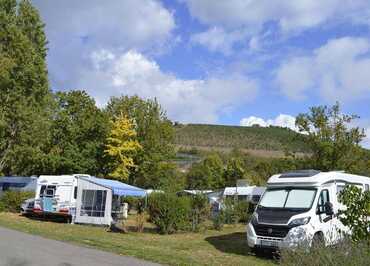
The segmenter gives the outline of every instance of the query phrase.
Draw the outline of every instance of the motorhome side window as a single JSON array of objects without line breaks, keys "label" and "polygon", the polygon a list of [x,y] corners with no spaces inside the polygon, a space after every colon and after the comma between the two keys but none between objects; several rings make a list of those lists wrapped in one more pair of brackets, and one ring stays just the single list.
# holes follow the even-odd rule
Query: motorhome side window
[{"label": "motorhome side window", "polygon": [[365,191],[369,191],[369,184],[365,184]]},{"label": "motorhome side window", "polygon": [[74,199],[77,199],[77,187],[74,187]]},{"label": "motorhome side window", "polygon": [[328,202],[329,202],[329,191],[325,189],[321,191],[320,196],[318,201],[317,212],[318,214],[325,213],[325,203]]}]

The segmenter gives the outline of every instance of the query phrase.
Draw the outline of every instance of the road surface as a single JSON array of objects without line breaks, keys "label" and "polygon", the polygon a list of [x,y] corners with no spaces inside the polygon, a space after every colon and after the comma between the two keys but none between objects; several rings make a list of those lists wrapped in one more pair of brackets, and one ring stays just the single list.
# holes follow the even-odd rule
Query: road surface
[{"label": "road surface", "polygon": [[111,266],[125,265],[130,266],[152,266],[159,265],[130,257],[117,255],[106,252],[96,250],[73,245],[58,241],[43,238],[0,227],[0,266],[76,266],[80,265],[85,266],[102,266],[106,265]]}]

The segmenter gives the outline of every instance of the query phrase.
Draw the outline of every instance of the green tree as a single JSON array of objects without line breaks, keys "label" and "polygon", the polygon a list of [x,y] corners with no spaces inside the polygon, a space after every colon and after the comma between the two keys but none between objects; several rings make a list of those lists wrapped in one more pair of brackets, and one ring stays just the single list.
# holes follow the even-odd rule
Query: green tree
[{"label": "green tree", "polygon": [[236,186],[237,180],[246,178],[245,173],[246,175],[244,163],[242,159],[238,157],[233,157],[228,160],[225,171],[224,172],[224,176],[226,184],[226,186]]},{"label": "green tree", "polygon": [[109,121],[106,115],[100,109],[96,107],[95,102],[85,91],[70,91],[66,92],[57,92],[55,95],[55,106],[51,129],[52,137],[49,154],[48,169],[50,173],[60,174],[87,173],[93,175],[101,175],[106,174],[108,170],[104,165],[108,163],[104,156],[105,142],[109,129]]},{"label": "green tree", "polygon": [[[143,149],[137,153],[134,159],[136,165],[138,166],[137,171],[131,172],[129,179],[130,183],[145,187],[153,187],[153,185],[159,184],[158,167],[161,162],[165,162],[174,157],[174,149],[173,144],[174,130],[171,122],[167,117],[160,105],[156,100],[146,100],[142,99],[137,96],[123,96],[121,97],[113,97],[107,105],[106,111],[111,118],[113,118],[121,113],[127,115],[128,118],[133,120],[136,126],[137,138]],[[156,180],[152,179],[156,176]]]},{"label": "green tree", "polygon": [[340,215],[339,217],[342,223],[350,228],[352,233],[351,237],[355,241],[367,240],[370,244],[370,235],[369,231],[370,225],[370,221],[368,218],[370,214],[370,191],[363,191],[359,188],[355,186],[346,186],[344,190],[339,194],[339,201],[345,205],[346,205],[346,210],[340,211]]},{"label": "green tree", "polygon": [[0,172],[7,175],[20,175],[39,174],[43,172],[50,135],[50,125],[49,120],[51,113],[51,93],[49,89],[46,64],[46,38],[44,32],[44,26],[37,11],[28,1],[0,0],[0,102]]},{"label": "green tree", "polygon": [[113,178],[126,181],[128,178],[131,170],[137,167],[134,161],[134,157],[138,151],[143,149],[137,140],[137,134],[135,130],[133,121],[129,119],[124,115],[120,115],[113,123],[110,134],[107,139],[107,144],[105,152],[112,158],[113,169],[109,176],[113,177]]},{"label": "green tree", "polygon": [[187,175],[187,184],[189,188],[198,189],[212,189],[221,188],[225,186],[224,175],[224,170],[223,163],[220,157],[216,152],[207,156],[202,162],[193,164],[192,168],[189,171]]},{"label": "green tree", "polygon": [[342,114],[338,103],[332,107],[322,106],[310,108],[310,112],[305,114],[299,114],[296,119],[296,124],[299,129],[299,131],[307,135],[307,144],[309,145],[311,154],[311,163],[314,168],[325,171],[342,169],[340,170],[356,171],[358,161],[362,155],[362,149],[359,144],[365,135],[363,130],[358,127],[352,127],[350,126],[354,119],[358,116]]}]

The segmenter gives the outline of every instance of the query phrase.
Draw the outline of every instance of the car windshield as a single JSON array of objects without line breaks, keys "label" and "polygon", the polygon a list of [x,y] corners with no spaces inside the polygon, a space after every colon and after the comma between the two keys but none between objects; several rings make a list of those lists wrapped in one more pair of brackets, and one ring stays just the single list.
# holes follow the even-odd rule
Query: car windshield
[{"label": "car windshield", "polygon": [[290,189],[273,189],[267,190],[264,194],[262,199],[259,205],[261,207],[271,208],[304,209],[309,209],[312,205],[312,203],[316,194],[316,189],[294,189],[288,188]]}]

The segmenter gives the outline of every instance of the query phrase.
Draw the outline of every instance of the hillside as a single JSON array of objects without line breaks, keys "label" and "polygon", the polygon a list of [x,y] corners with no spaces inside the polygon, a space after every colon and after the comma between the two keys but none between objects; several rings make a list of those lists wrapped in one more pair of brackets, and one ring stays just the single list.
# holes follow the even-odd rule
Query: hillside
[{"label": "hillside", "polygon": [[265,151],[268,153],[281,152],[286,150],[292,152],[307,152],[307,147],[304,141],[304,136],[286,128],[274,127],[262,128],[264,127],[251,127],[233,126],[213,125],[190,124],[186,125],[177,125],[175,128],[176,132],[175,139],[175,144],[179,146],[188,147],[193,147],[217,149],[229,149],[236,148],[248,150],[258,150]]}]

